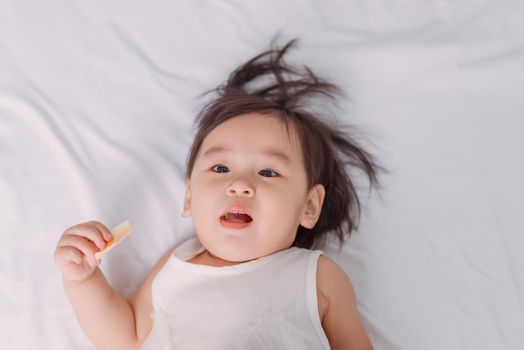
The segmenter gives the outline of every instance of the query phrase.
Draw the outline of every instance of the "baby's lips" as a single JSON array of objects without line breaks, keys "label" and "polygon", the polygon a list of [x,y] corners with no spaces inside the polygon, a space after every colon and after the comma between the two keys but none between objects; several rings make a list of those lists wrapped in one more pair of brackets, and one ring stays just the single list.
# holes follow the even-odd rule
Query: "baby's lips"
[{"label": "baby's lips", "polygon": [[222,218],[227,221],[232,219],[233,220],[237,220],[247,222],[251,222],[252,220],[251,216],[247,215],[249,214],[241,213],[237,213],[231,212],[233,213],[226,213]]},{"label": "baby's lips", "polygon": [[253,216],[250,209],[246,206],[238,203],[239,204],[234,204],[228,207],[223,213],[221,217],[227,217],[228,214],[235,213],[245,214],[251,218],[252,221],[253,217]]}]

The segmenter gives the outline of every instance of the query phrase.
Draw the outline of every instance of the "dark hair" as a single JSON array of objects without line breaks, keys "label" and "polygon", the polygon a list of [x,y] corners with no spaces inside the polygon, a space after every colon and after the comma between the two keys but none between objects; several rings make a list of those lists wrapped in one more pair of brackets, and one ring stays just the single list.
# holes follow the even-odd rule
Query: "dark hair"
[{"label": "dark hair", "polygon": [[[253,58],[232,72],[227,81],[202,95],[214,92],[219,96],[206,103],[196,118],[197,131],[187,159],[187,179],[191,175],[197,155],[204,139],[214,128],[229,119],[242,114],[255,112],[277,118],[288,127],[290,123],[294,126],[300,140],[309,189],[316,184],[322,184],[325,188],[325,197],[320,216],[314,228],[308,229],[299,225],[293,246],[310,249],[324,247],[328,233],[335,234],[341,244],[352,231],[357,228],[361,210],[355,184],[349,174],[349,167],[355,167],[365,172],[372,186],[379,187],[377,176],[378,170],[385,170],[374,161],[373,157],[358,145],[349,134],[344,132],[340,125],[330,126],[319,118],[317,113],[310,112],[304,105],[308,97],[318,94],[333,98],[337,95],[343,95],[337,86],[318,77],[306,66],[300,71],[286,64],[283,59],[285,53],[296,44],[297,39],[293,39],[281,48],[271,48]],[[272,78],[268,84],[249,89],[247,85],[263,78]]]}]

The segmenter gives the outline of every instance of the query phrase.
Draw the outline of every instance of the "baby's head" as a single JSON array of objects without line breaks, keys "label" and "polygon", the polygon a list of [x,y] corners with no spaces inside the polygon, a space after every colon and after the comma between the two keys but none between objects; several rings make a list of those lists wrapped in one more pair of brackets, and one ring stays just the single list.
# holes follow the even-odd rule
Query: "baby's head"
[{"label": "baby's head", "polygon": [[[204,107],[197,119],[198,129],[187,160],[186,194],[184,201],[184,215],[192,216],[197,236],[209,253],[224,260],[236,262],[251,260],[293,246],[308,248],[322,248],[329,233],[336,235],[340,242],[356,228],[361,209],[355,186],[348,172],[348,165],[359,168],[365,172],[372,185],[378,186],[377,172],[381,167],[339,127],[330,126],[306,108],[306,98],[314,94],[322,94],[331,97],[339,90],[335,85],[320,79],[306,67],[304,72],[284,64],[283,55],[297,40],[293,40],[280,49],[272,49],[257,56],[231,73],[227,82],[216,89],[218,96]],[[273,78],[263,86],[247,87],[261,78]]]}]

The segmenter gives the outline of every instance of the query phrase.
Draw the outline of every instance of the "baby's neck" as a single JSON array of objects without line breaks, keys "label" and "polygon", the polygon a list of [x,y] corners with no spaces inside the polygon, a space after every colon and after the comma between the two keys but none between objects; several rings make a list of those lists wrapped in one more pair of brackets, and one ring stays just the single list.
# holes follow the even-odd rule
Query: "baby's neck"
[{"label": "baby's neck", "polygon": [[218,267],[220,267],[237,265],[248,261],[238,262],[233,262],[221,259],[213,255],[206,250],[203,251],[203,252],[195,256],[186,262],[194,264]]}]

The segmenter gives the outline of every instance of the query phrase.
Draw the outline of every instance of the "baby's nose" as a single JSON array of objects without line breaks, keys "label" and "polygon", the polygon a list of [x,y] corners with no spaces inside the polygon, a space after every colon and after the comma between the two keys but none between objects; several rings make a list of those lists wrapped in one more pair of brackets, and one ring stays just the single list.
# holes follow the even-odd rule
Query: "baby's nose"
[{"label": "baby's nose", "polygon": [[245,197],[252,197],[255,193],[255,191],[253,187],[245,182],[240,181],[236,181],[230,185],[227,189],[227,195],[232,196],[236,196],[234,195]]}]

